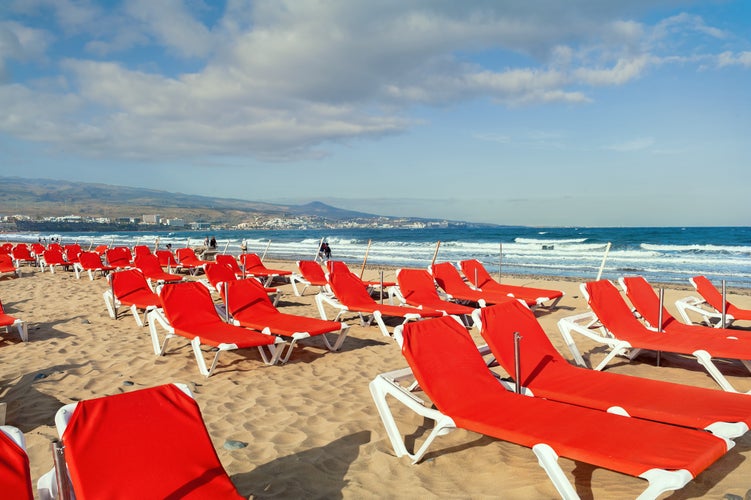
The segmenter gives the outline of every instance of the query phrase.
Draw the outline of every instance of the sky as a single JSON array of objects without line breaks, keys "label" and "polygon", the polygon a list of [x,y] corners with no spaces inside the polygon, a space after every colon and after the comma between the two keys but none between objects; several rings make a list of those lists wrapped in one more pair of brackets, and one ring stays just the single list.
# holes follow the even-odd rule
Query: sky
[{"label": "sky", "polygon": [[0,5],[0,175],[103,183],[249,200],[299,204],[315,201],[369,213],[531,226],[718,226],[751,224],[751,5],[748,0],[685,1],[677,0],[330,0],[131,0],[127,1],[5,0]]}]

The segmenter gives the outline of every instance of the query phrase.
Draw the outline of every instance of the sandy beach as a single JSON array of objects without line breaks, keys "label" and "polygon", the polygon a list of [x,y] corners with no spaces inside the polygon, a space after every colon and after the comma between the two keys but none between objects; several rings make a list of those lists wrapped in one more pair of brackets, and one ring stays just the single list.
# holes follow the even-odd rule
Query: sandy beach
[{"label": "sandy beach", "polygon": [[[329,353],[318,339],[309,341],[295,351],[287,365],[265,366],[254,349],[223,353],[215,373],[208,379],[200,375],[187,341],[173,340],[167,355],[155,357],[147,327],[139,328],[129,313],[116,320],[109,319],[101,296],[108,286],[104,278],[77,280],[73,272],[40,272],[38,268],[24,267],[22,278],[0,278],[0,297],[7,312],[25,320],[29,326],[29,343],[22,343],[14,331],[0,336],[0,401],[7,403],[6,423],[20,428],[25,434],[34,482],[53,466],[49,443],[57,436],[53,421],[56,410],[70,402],[174,382],[186,383],[193,391],[220,459],[241,495],[254,498],[557,498],[557,493],[529,449],[462,430],[438,438],[422,462],[413,466],[407,458],[395,458],[367,386],[377,374],[407,366],[394,340],[383,336],[375,325],[363,328],[353,314],[344,317],[352,327],[340,353]],[[751,486],[751,434],[736,440],[736,447],[684,488],[665,498],[723,498],[729,494],[744,497]],[[561,465],[582,498],[636,498],[646,486],[646,481],[562,458]],[[609,371],[721,390],[694,360],[663,354],[660,368],[655,365],[654,356],[645,355],[630,363],[621,358],[610,364]],[[587,310],[576,281],[509,276],[509,283],[564,290],[566,294],[554,312],[538,312],[537,316],[557,349],[571,360],[555,324],[560,318]],[[282,284],[284,295],[278,306],[286,312],[317,317],[312,289],[300,298],[293,295],[290,284]],[[739,363],[730,363],[722,368],[736,386],[745,391],[751,390],[751,377]],[[424,421],[395,402],[392,406],[404,433],[412,434]],[[687,285],[665,289],[667,308],[677,317],[674,301],[693,292]],[[751,307],[751,294],[731,293],[730,297],[738,306]],[[270,266],[295,270],[292,262],[269,261]],[[246,447],[231,450],[224,446],[227,441],[247,443]],[[377,280],[379,272],[370,267],[363,277]],[[393,269],[385,270],[385,279],[394,280]],[[599,359],[603,352],[597,349],[592,358]]]}]

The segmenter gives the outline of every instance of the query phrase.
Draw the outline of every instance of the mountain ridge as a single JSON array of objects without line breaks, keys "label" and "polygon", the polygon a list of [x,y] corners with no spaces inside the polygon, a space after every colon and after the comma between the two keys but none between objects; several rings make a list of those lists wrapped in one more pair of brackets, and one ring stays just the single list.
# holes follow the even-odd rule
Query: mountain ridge
[{"label": "mountain ridge", "polygon": [[0,215],[13,216],[22,215],[37,219],[45,217],[63,217],[69,215],[79,215],[83,217],[140,218],[147,214],[157,214],[165,218],[177,218],[215,223],[237,224],[264,217],[312,217],[335,221],[354,219],[402,219],[398,217],[390,217],[338,208],[319,201],[298,205],[268,203],[232,198],[226,198],[187,194],[154,189],[50,179],[36,179],[17,177],[0,177]]}]

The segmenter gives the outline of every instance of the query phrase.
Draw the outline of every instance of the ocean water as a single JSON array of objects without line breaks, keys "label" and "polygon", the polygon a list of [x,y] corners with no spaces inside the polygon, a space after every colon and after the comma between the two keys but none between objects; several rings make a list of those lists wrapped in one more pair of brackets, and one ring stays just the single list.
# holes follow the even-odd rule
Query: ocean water
[{"label": "ocean water", "polygon": [[9,241],[36,241],[40,238],[58,238],[64,243],[77,242],[83,246],[100,244],[123,245],[145,244],[153,247],[158,238],[160,247],[172,242],[173,248],[202,245],[205,237],[215,236],[219,250],[238,255],[245,240],[248,251],[272,258],[294,260],[315,258],[320,240],[325,237],[332,249],[332,259],[343,260],[359,271],[367,252],[367,264],[420,268],[426,268],[434,258],[438,262],[475,258],[483,262],[490,272],[594,279],[602,268],[602,278],[614,279],[626,275],[642,275],[654,283],[688,283],[688,278],[702,273],[714,281],[725,280],[728,286],[751,288],[751,227],[692,227],[646,228],[533,227],[455,228],[423,229],[358,229],[235,231],[206,231],[41,234],[35,233],[5,234]]}]

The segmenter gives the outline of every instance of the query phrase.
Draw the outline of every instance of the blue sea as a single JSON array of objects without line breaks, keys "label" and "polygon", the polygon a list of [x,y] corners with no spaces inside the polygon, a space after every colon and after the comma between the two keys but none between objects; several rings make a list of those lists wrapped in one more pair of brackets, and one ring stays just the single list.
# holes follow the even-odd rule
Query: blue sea
[{"label": "blue sea", "polygon": [[9,241],[36,241],[40,238],[58,238],[65,243],[120,245],[146,244],[153,247],[158,237],[160,246],[170,243],[176,248],[187,245],[200,246],[206,237],[215,236],[219,250],[238,255],[244,240],[249,251],[266,257],[290,260],[314,259],[322,237],[331,245],[333,259],[342,260],[359,270],[367,253],[367,265],[426,268],[435,256],[436,262],[477,258],[493,273],[536,275],[594,279],[602,269],[602,278],[616,279],[620,276],[638,274],[655,283],[688,283],[688,278],[701,273],[716,281],[725,280],[729,286],[751,288],[751,227],[638,227],[616,228],[573,227],[504,227],[486,228],[372,229],[290,230],[146,232],[118,233],[5,234]]}]

